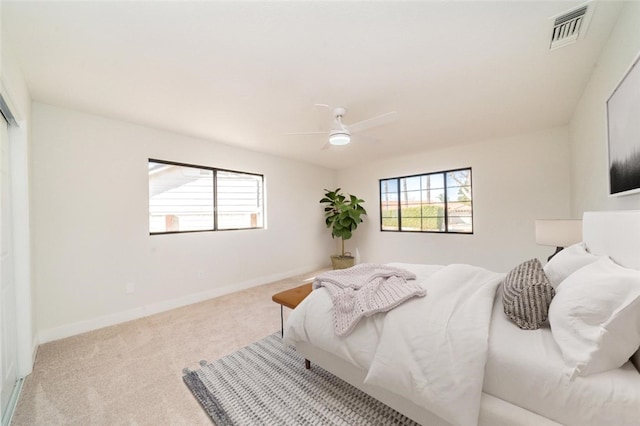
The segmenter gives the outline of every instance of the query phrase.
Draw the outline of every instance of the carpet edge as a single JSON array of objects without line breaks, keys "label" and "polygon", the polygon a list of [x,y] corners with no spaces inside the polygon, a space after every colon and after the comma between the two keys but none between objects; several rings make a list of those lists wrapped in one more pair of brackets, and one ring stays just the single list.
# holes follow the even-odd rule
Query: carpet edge
[{"label": "carpet edge", "polygon": [[212,419],[216,426],[233,426],[233,422],[229,418],[215,397],[206,387],[198,375],[196,371],[191,371],[183,376],[183,380],[186,385],[207,414]]}]

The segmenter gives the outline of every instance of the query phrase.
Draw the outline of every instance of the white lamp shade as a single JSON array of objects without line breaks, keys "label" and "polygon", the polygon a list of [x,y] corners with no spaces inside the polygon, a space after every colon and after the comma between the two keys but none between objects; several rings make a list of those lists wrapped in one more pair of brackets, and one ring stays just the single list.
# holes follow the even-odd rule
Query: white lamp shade
[{"label": "white lamp shade", "polygon": [[582,241],[582,220],[535,220],[536,239],[536,243],[540,245],[559,247],[566,247]]},{"label": "white lamp shade", "polygon": [[350,134],[346,132],[332,132],[329,138],[329,143],[332,145],[345,145],[349,143],[350,143]]}]

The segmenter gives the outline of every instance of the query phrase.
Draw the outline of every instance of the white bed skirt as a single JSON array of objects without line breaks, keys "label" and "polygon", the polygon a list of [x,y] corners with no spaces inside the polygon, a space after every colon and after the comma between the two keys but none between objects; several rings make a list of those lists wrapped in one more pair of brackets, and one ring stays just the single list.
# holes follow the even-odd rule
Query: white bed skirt
[{"label": "white bed skirt", "polygon": [[[325,351],[311,346],[303,342],[297,342],[296,347],[297,352],[312,362],[311,369],[316,364],[328,371],[422,425],[434,426],[449,425],[444,420],[410,401],[385,390],[365,384],[366,372],[350,364],[338,357]],[[484,426],[560,426],[560,424],[532,412],[490,395],[483,392],[481,402],[479,425]]]}]

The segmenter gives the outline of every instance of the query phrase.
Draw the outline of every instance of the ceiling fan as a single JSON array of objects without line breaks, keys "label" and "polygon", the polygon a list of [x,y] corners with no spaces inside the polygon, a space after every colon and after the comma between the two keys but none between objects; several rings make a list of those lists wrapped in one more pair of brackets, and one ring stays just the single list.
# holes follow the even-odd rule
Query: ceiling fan
[{"label": "ceiling fan", "polygon": [[[343,118],[346,113],[346,109],[342,107],[337,107],[333,109],[333,119],[330,126],[330,130],[318,132],[306,132],[286,133],[286,135],[329,135],[328,142],[324,145],[322,149],[326,149],[332,146],[341,146],[349,144],[352,138],[352,135],[369,129],[375,127],[381,126],[395,121],[397,113],[394,111],[376,116],[347,125],[343,122]],[[316,104],[317,107],[325,107],[329,108],[329,106],[324,104]]]}]

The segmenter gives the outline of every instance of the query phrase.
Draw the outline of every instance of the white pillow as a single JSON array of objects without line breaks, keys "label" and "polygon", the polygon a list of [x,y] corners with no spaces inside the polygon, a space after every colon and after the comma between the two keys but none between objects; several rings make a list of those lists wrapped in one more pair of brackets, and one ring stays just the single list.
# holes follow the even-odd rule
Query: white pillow
[{"label": "white pillow", "polygon": [[544,267],[544,271],[550,281],[552,286],[557,289],[561,282],[574,272],[583,267],[598,260],[601,256],[596,256],[588,252],[584,243],[580,242],[564,249],[554,256]]},{"label": "white pillow", "polygon": [[579,375],[584,376],[620,367],[627,362],[640,345],[640,271],[624,268],[616,264],[607,257],[603,257],[596,262],[583,267],[564,280],[549,308],[549,320],[553,337],[559,346],[572,379]]}]

